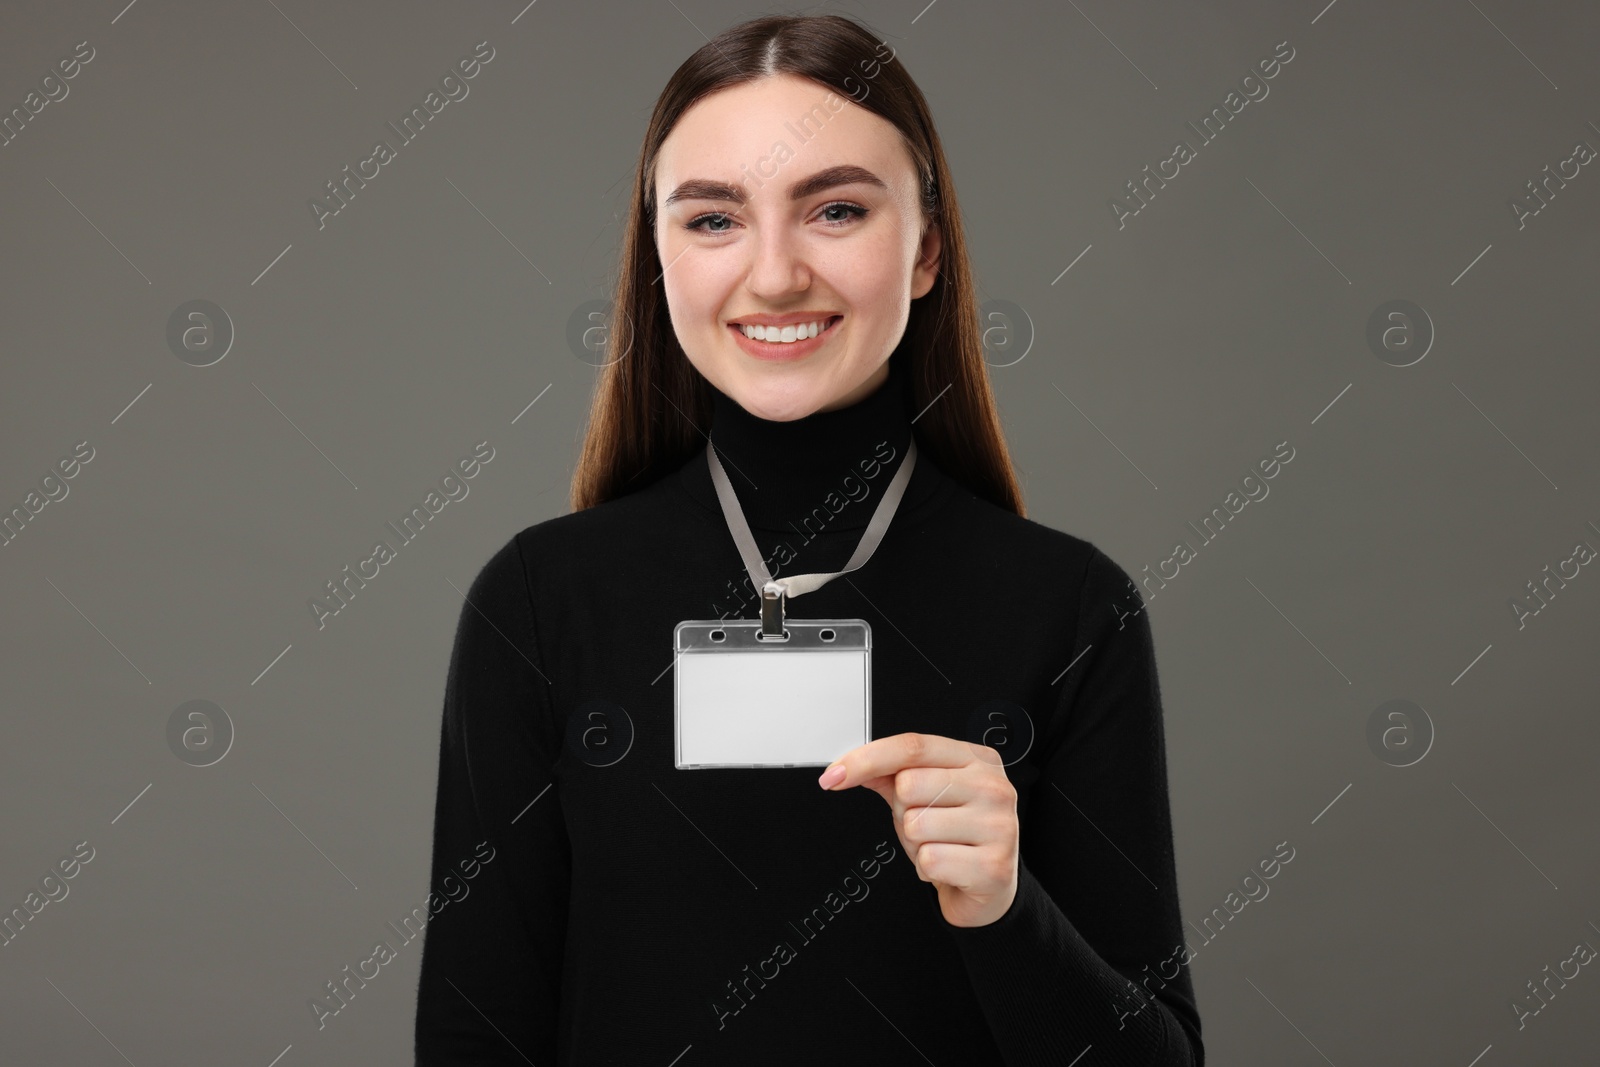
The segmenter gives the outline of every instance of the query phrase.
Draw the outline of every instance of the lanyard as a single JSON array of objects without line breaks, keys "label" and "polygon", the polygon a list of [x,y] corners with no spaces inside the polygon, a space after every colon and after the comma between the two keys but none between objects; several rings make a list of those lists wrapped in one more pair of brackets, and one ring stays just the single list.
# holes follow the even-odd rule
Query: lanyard
[{"label": "lanyard", "polygon": [[842,571],[810,573],[773,579],[759,552],[737,497],[711,443],[706,449],[711,474],[726,521],[753,583],[761,592],[762,638],[782,639],[783,633],[783,615],[786,596],[797,596],[816,589],[837,577],[862,567],[872,555],[884,536],[909,481],[916,457],[914,435],[909,441],[905,457],[898,467],[854,552]]}]

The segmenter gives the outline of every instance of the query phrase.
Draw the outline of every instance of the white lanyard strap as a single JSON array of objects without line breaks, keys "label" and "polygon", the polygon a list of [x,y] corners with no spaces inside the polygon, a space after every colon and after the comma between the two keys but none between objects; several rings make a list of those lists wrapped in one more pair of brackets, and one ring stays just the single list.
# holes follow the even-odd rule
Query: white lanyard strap
[{"label": "white lanyard strap", "polygon": [[884,536],[903,495],[915,463],[916,448],[914,436],[909,439],[905,456],[886,489],[856,549],[842,571],[810,573],[773,579],[761,556],[735,493],[712,445],[706,447],[711,474],[726,521],[752,581],[762,596],[762,633],[764,637],[781,637],[785,596],[796,596],[815,590],[835,578],[862,567],[872,555]]}]

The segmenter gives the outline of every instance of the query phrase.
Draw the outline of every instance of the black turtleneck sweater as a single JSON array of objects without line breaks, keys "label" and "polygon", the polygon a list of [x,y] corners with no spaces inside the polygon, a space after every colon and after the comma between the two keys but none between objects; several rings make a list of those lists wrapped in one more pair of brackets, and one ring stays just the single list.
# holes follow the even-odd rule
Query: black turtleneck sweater
[{"label": "black turtleneck sweater", "polygon": [[[1203,1050],[1176,888],[1159,688],[1149,622],[1127,573],[1090,543],[998,508],[945,476],[923,448],[884,541],[865,566],[787,603],[790,618],[863,618],[872,625],[872,736],[922,731],[994,746],[1018,795],[1020,882],[1009,912],[986,927],[952,927],[899,844],[887,803],[871,790],[822,791],[812,769],[675,769],[673,631],[679,620],[759,616],[759,602],[722,514],[704,454],[629,496],[533,525],[512,537],[481,569],[462,608],[445,688],[430,890],[415,1026],[418,1065],[502,1064],[567,1065],[877,1064],[1000,1065],[1085,1065],[1203,1065]],[[887,383],[855,405],[785,423],[758,419],[718,391],[710,434],[773,576],[840,569],[848,560],[907,447],[915,414],[898,350]]]}]

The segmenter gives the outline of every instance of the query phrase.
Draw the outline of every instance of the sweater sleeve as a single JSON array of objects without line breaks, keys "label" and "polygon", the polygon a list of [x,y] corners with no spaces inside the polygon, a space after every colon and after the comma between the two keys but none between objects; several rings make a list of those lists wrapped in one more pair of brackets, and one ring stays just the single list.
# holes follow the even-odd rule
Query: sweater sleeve
[{"label": "sweater sleeve", "polygon": [[954,938],[994,1038],[1009,1067],[1067,1063],[1091,1047],[1093,1064],[1151,1067],[1204,1067],[1204,1051],[1183,934],[1172,841],[1160,697],[1150,624],[1138,591],[1122,568],[1094,548],[1082,577],[1077,633],[1066,657],[1056,715],[1039,738],[1041,775],[1031,789],[1020,834],[1019,884],[1014,903],[999,920],[982,927],[944,926]]},{"label": "sweater sleeve", "polygon": [[558,753],[546,675],[540,667],[529,583],[518,538],[513,538],[482,567],[462,604],[445,687],[433,834],[430,891],[416,1006],[414,1041],[417,1067],[451,1064],[551,1064],[557,1060],[561,985],[570,885],[571,852],[552,768]]}]

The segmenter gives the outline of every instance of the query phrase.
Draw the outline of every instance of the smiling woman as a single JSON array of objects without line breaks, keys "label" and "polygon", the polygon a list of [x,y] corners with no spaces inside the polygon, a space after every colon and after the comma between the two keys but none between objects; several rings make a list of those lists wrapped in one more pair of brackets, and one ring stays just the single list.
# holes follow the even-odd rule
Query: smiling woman
[{"label": "smiling woman", "polygon": [[[427,927],[417,999],[416,1063],[952,1063],[1010,1066],[1083,1062],[1124,1067],[1202,1067],[1200,1021],[1186,960],[1130,1011],[1128,986],[1183,941],[1167,789],[1162,714],[1150,625],[1126,572],[1090,542],[1026,519],[987,374],[957,193],[926,100],[900,61],[856,21],[831,16],[768,16],[720,32],[676,70],[658,98],[639,157],[615,290],[612,350],[628,353],[601,368],[571,491],[572,511],[520,530],[481,569],[461,607],[445,690],[432,853],[436,877],[473,842],[492,841],[502,858],[475,886],[475,905],[442,914]],[[875,846],[906,861],[883,864],[867,908],[847,908],[834,872]],[[706,603],[742,572],[762,616],[704,619]],[[1029,743],[1009,746],[984,711],[1002,705]]]},{"label": "smiling woman", "polygon": [[[656,163],[656,188],[670,190],[655,218],[654,239],[666,268],[663,279],[675,332],[691,364],[715,387],[761,418],[788,421],[807,413],[849,406],[882,385],[889,373],[885,358],[906,329],[911,301],[929,292],[939,271],[941,232],[936,220],[922,210],[916,162],[891,122],[800,75],[784,72],[712,94],[690,108],[661,146]],[[722,178],[728,159],[754,156],[775,130],[794,128],[784,117],[798,112],[820,117],[799,158],[786,169],[797,176],[787,186],[773,179],[752,190]],[[754,339],[740,325],[763,327]],[[809,332],[806,341],[794,340],[803,324]],[[780,328],[776,341],[767,336],[768,327]]]}]

